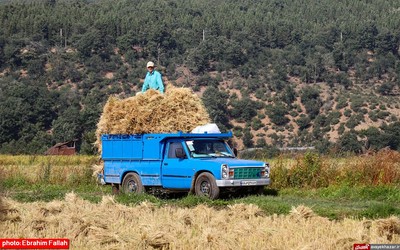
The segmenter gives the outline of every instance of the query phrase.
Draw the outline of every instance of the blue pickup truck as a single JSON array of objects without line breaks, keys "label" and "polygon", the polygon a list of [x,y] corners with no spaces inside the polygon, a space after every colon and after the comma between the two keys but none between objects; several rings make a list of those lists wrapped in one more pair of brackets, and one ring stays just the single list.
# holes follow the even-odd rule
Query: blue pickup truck
[{"label": "blue pickup truck", "polygon": [[200,196],[206,196],[212,199],[218,198],[221,191],[233,191],[244,190],[259,194],[270,181],[270,167],[268,163],[259,161],[238,159],[225,140],[232,137],[232,133],[187,133],[180,132],[176,133],[145,134],[137,135],[116,135],[110,134],[102,135],[102,159],[104,163],[103,172],[98,176],[103,184],[111,184],[116,191],[141,193],[148,189],[157,189],[181,192],[190,192]]}]

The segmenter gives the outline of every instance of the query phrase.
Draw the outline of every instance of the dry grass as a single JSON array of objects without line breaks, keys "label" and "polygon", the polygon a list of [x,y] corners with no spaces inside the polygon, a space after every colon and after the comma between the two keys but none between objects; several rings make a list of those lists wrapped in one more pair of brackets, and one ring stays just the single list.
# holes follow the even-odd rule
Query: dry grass
[{"label": "dry grass", "polygon": [[300,188],[305,187],[318,188],[344,184],[350,186],[368,186],[391,185],[400,185],[400,152],[389,150],[382,150],[371,155],[349,157],[339,159],[320,155],[313,153],[307,153],[303,155],[299,155],[293,160],[289,160],[281,157],[271,161],[271,170],[272,186],[276,188],[295,187]]},{"label": "dry grass", "polygon": [[208,114],[200,98],[188,88],[177,88],[170,86],[164,95],[155,90],[149,90],[142,94],[121,100],[111,96],[105,105],[97,127],[96,135],[97,139],[95,144],[101,152],[101,143],[100,138],[102,134],[137,134],[150,133],[173,132],[181,131],[188,132],[192,130],[197,126],[207,124],[210,120]]},{"label": "dry grass", "polygon": [[181,208],[168,206],[158,207],[151,203],[144,202],[137,206],[127,206],[116,203],[112,196],[105,196],[100,204],[93,204],[78,197],[73,193],[68,193],[63,201],[20,203],[7,199],[8,208],[6,218],[0,225],[3,237],[44,238],[63,237],[71,239],[71,249],[352,249],[353,243],[400,243],[399,218],[395,217],[373,221],[367,220],[355,220],[347,218],[339,221],[332,221],[315,215],[310,208],[302,206],[293,209],[290,215],[281,215],[265,216],[257,206],[253,205],[236,204],[223,209],[216,209],[203,205],[192,208]]},{"label": "dry grass", "polygon": [[11,185],[12,182],[17,185],[24,184],[39,184],[43,183],[50,184],[75,184],[88,182],[92,178],[93,171],[92,166],[99,164],[99,156],[93,156],[80,155],[70,156],[51,156],[29,155],[20,155],[16,156],[10,155],[0,155],[0,179],[7,185]]},{"label": "dry grass", "polygon": [[97,156],[80,155],[64,156],[59,155],[55,156],[35,155],[0,155],[0,166],[4,166],[23,165],[27,166],[48,164],[60,166],[73,165],[92,164],[99,157]]},{"label": "dry grass", "polygon": [[349,161],[345,175],[346,178],[353,179],[364,183],[367,185],[376,185],[387,184],[400,183],[400,152],[392,150],[381,150],[374,154],[369,156],[353,158]]},{"label": "dry grass", "polygon": [[92,165],[93,174],[91,174],[95,177],[96,177],[103,172],[104,166],[104,164],[102,163],[98,163],[100,164],[96,164]]},{"label": "dry grass", "polygon": [[295,219],[297,221],[303,219],[307,219],[315,217],[316,215],[310,208],[302,205],[296,207],[292,207],[291,211],[290,212],[291,217]]}]

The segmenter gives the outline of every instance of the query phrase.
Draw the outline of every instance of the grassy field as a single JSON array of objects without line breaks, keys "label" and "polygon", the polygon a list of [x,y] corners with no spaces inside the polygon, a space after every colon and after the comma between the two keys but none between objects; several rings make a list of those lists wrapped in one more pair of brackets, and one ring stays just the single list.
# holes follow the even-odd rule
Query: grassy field
[{"label": "grassy field", "polygon": [[[259,196],[227,196],[217,200],[211,200],[190,195],[179,195],[123,194],[111,197],[111,187],[99,185],[93,175],[93,166],[100,163],[98,157],[90,156],[59,157],[39,156],[0,156],[0,185],[2,201],[0,205],[0,226],[4,228],[2,237],[68,237],[73,243],[73,249],[92,249],[103,247],[114,249],[129,247],[135,249],[147,248],[182,249],[193,245],[195,249],[259,249],[267,245],[271,249],[313,249],[329,245],[328,249],[350,249],[353,243],[400,243],[400,158],[398,152],[388,151],[365,157],[331,158],[308,154],[292,157],[280,157],[269,161],[272,167],[272,185],[264,190],[264,194]],[[280,239],[287,236],[290,240],[284,242]],[[71,225],[71,219],[78,223]]]},{"label": "grassy field", "polygon": [[[285,157],[269,160],[272,167],[272,185],[264,190],[264,196],[227,197],[214,201],[186,195],[162,195],[154,196],[149,194],[137,195],[129,195],[125,194],[115,197],[116,201],[122,204],[138,204],[145,200],[150,201],[158,206],[169,205],[188,207],[203,204],[221,208],[237,203],[254,204],[258,206],[267,214],[288,214],[293,206],[305,205],[313,209],[318,215],[333,219],[348,217],[363,218],[380,218],[392,215],[400,215],[400,153],[391,151],[367,157],[355,157],[336,159],[324,157],[314,154],[308,154],[291,158]],[[1,187],[3,196],[22,202],[62,200],[68,192],[74,192],[82,198],[94,203],[100,202],[103,196],[111,194],[111,187],[99,185],[93,175],[93,166],[99,163],[98,156],[0,156],[0,170],[2,174]]]}]

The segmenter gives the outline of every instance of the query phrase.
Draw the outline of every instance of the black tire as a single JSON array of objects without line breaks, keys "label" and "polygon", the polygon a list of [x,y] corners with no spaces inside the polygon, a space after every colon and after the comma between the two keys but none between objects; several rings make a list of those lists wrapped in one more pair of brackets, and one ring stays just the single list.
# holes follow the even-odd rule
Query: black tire
[{"label": "black tire", "polygon": [[124,193],[143,193],[144,191],[144,187],[142,183],[139,175],[135,173],[129,173],[124,177],[123,181],[121,189],[122,188],[121,192],[122,191]]},{"label": "black tire", "polygon": [[195,194],[198,196],[203,196],[208,197],[211,199],[215,199],[219,198],[220,190],[216,183],[215,179],[213,175],[207,172],[204,172],[199,175],[196,180],[195,185]]}]

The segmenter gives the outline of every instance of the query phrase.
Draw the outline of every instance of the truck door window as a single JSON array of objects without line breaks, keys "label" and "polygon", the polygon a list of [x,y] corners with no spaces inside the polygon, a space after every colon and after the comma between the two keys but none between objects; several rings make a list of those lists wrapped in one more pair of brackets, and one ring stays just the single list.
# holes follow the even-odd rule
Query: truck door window
[{"label": "truck door window", "polygon": [[182,142],[170,142],[169,145],[168,154],[168,158],[177,158],[175,154],[175,150],[178,148],[182,148],[183,150],[183,147],[181,143]]}]

